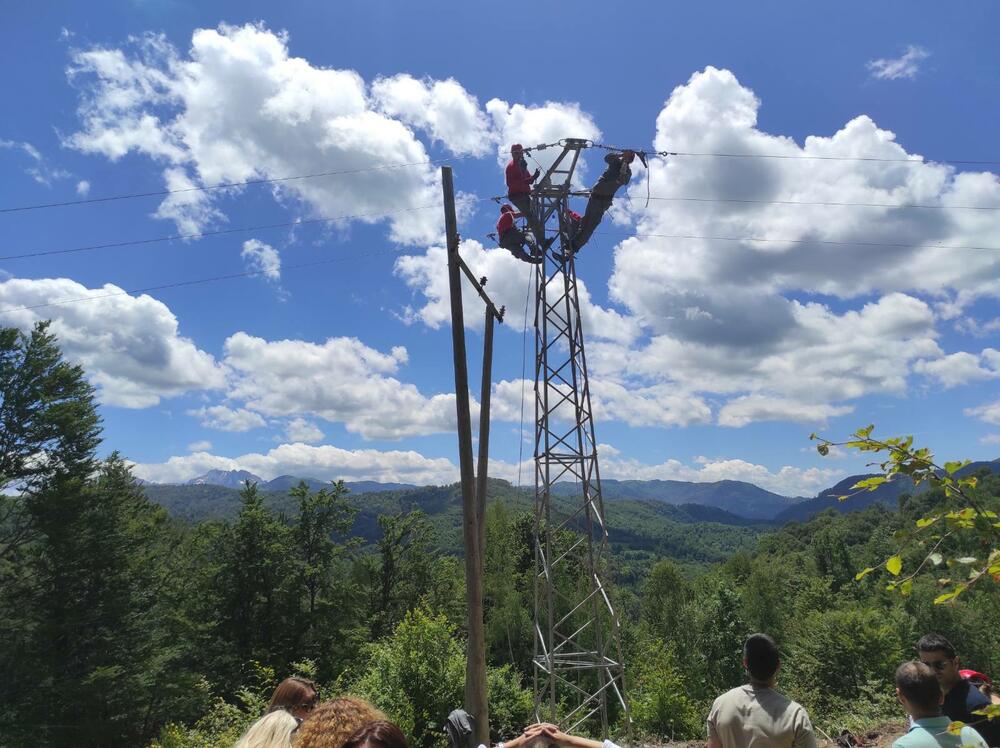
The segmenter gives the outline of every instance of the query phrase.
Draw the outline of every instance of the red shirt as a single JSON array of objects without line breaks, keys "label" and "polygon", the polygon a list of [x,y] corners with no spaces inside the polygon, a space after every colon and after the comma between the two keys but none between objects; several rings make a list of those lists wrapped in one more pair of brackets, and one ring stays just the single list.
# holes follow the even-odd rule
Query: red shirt
[{"label": "red shirt", "polygon": [[508,189],[508,194],[512,195],[517,194],[525,194],[530,192],[530,186],[533,179],[531,173],[519,163],[512,159],[508,164],[505,171],[506,182]]},{"label": "red shirt", "polygon": [[567,209],[567,213],[570,219],[575,222],[580,222],[581,218],[580,214],[570,209]]},{"label": "red shirt", "polygon": [[507,231],[514,227],[514,219],[517,214],[509,211],[506,211],[501,213],[500,217],[496,225],[497,235],[499,237],[503,235]]}]

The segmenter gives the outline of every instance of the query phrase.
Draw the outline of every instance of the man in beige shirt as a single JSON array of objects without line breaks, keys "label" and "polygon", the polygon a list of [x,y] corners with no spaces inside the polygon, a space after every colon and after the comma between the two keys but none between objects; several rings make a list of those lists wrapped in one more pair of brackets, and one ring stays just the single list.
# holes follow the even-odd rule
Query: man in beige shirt
[{"label": "man in beige shirt", "polygon": [[708,748],[816,748],[816,742],[808,715],[802,706],[774,690],[780,668],[780,659],[777,645],[771,637],[765,634],[752,634],[744,645],[743,667],[747,670],[750,682],[746,685],[735,688],[719,696],[714,702],[707,719]]}]

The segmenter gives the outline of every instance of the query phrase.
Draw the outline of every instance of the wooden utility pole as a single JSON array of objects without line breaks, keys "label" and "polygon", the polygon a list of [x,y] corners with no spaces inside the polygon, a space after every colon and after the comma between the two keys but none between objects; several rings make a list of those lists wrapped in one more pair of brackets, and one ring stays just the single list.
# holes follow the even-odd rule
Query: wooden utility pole
[{"label": "wooden utility pole", "polygon": [[485,314],[484,341],[480,409],[476,502],[477,508],[480,574],[484,574],[486,540],[485,535],[485,517],[486,505],[489,449],[491,377],[493,344],[494,322],[497,313],[491,304],[487,304]]},{"label": "wooden utility pole", "polygon": [[460,260],[452,169],[444,165],[441,170],[446,232],[453,341],[456,403],[462,497],[468,620],[468,640],[465,694],[465,710],[475,718],[475,738],[478,744],[489,745],[489,721],[486,685],[485,645],[483,613],[482,568],[480,538],[480,524],[473,462],[471,420],[462,297]]}]

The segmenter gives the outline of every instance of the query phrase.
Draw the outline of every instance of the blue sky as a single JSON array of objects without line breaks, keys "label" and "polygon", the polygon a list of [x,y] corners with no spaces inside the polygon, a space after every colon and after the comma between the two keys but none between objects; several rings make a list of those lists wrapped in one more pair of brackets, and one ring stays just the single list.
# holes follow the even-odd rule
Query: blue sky
[{"label": "blue sky", "polygon": [[[528,268],[488,241],[497,207],[485,198],[503,190],[499,155],[514,139],[529,145],[569,136],[656,150],[794,155],[788,160],[677,156],[651,162],[649,208],[643,170],[579,258],[605,477],[743,479],[786,494],[813,494],[864,464],[853,457],[818,458],[806,438],[813,430],[837,438],[870,421],[884,434],[911,433],[943,458],[993,459],[1000,450],[1000,303],[1000,251],[936,249],[935,245],[1000,247],[1000,187],[995,164],[947,164],[948,160],[1000,161],[996,142],[999,9],[993,3],[847,3],[835,11],[799,3],[600,4],[532,3],[195,3],[172,1],[10,4],[0,36],[4,116],[0,124],[0,208],[401,163],[418,165],[262,186],[3,213],[3,255],[362,213],[367,218],[0,262],[0,307],[2,323],[24,327],[50,316],[69,356],[85,364],[101,395],[107,450],[120,449],[149,480],[185,480],[213,467],[245,467],[267,479],[282,473],[422,483],[457,478],[452,377],[436,166],[417,162],[450,159],[463,203],[463,253],[512,313],[497,335],[493,474],[517,478],[523,313]],[[478,392],[479,306],[466,294],[474,390]],[[250,271],[256,276],[127,295],[109,293]],[[768,242],[664,238],[655,234],[780,239]],[[818,205],[833,202],[936,206],[921,209]],[[874,162],[802,159],[810,155],[903,159]],[[589,184],[600,167],[595,150],[580,178]],[[80,297],[101,297],[30,310],[20,308]]]}]

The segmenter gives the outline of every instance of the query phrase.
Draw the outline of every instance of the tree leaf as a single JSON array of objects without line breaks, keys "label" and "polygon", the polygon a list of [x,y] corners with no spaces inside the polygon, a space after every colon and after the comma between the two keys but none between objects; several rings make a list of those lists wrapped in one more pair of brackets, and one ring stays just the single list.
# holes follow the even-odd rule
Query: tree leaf
[{"label": "tree leaf", "polygon": [[966,565],[976,563],[977,559],[974,557],[965,556],[967,557],[962,557],[955,559],[957,563],[966,564]]},{"label": "tree leaf", "polygon": [[942,554],[936,552],[929,554],[928,559],[936,566],[941,564],[943,560]]},{"label": "tree leaf", "polygon": [[902,559],[900,555],[895,555],[887,560],[885,564],[886,568],[892,575],[897,576],[900,574],[902,567]]},{"label": "tree leaf", "polygon": [[857,482],[852,487],[852,489],[864,489],[868,491],[874,491],[879,486],[887,482],[888,479],[884,476],[873,476]]},{"label": "tree leaf", "polygon": [[950,475],[952,475],[965,466],[971,463],[970,459],[963,461],[949,461],[944,463],[944,470]]},{"label": "tree leaf", "polygon": [[876,570],[875,567],[867,567],[855,575],[855,580],[859,581],[872,572]]},{"label": "tree leaf", "polygon": [[825,444],[818,444],[817,449],[818,453],[822,456],[828,456],[829,450],[829,446]]},{"label": "tree leaf", "polygon": [[965,723],[961,721],[953,721],[949,723],[947,728],[947,732],[952,735],[960,735],[962,728],[965,727]]},{"label": "tree leaf", "polygon": [[900,594],[905,597],[910,595],[912,591],[913,584],[912,579],[905,579],[900,585]]}]

